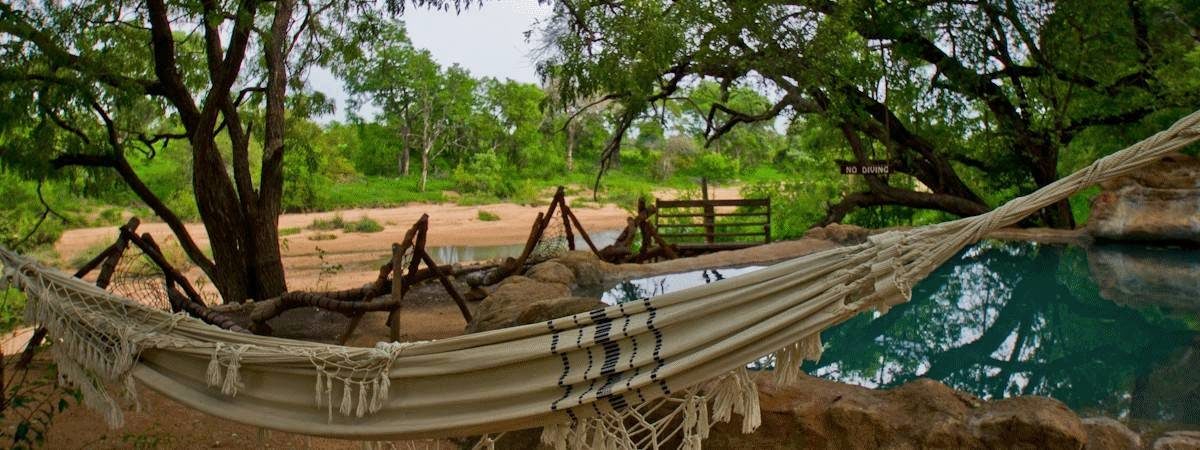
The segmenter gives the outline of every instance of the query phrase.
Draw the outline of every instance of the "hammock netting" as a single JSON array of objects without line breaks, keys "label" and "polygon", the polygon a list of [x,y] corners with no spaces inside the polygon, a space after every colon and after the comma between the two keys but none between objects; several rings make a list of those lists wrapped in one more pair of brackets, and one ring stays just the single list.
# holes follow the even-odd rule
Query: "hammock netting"
[{"label": "hammock netting", "polygon": [[102,412],[113,427],[121,425],[121,393],[133,397],[134,380],[190,407],[222,418],[269,429],[316,436],[364,440],[391,440],[480,435],[543,426],[542,441],[557,448],[699,448],[712,423],[740,415],[745,433],[759,426],[758,395],[745,365],[769,354],[776,361],[774,375],[786,382],[799,374],[801,361],[821,355],[820,332],[863,311],[887,309],[906,300],[913,285],[965,246],[993,230],[1011,224],[1090,185],[1135,170],[1200,139],[1199,111],[1157,134],[1039,190],[982,215],[909,230],[877,234],[862,244],[819,252],[714,283],[535,324],[427,342],[381,342],[373,348],[346,347],[229,332],[187,316],[148,307],[0,248],[5,278],[28,293],[26,321],[47,327],[62,381],[79,387],[87,404]]}]

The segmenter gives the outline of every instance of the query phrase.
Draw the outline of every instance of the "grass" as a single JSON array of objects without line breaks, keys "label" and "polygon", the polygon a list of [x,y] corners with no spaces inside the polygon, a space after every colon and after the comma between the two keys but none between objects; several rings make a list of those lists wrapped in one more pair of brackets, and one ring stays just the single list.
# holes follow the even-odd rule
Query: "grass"
[{"label": "grass", "polygon": [[345,232],[352,233],[376,233],[384,230],[384,227],[372,218],[365,216],[356,221],[345,222],[343,229]]},{"label": "grass", "polygon": [[318,218],[313,220],[307,228],[311,230],[326,231],[336,230],[344,228],[346,223],[341,214],[336,214],[329,218]]},{"label": "grass", "polygon": [[348,221],[340,214],[336,214],[329,218],[322,218],[314,219],[307,228],[311,230],[324,231],[342,230],[349,233],[373,233],[383,231],[384,227],[377,221],[365,215],[356,221]]},{"label": "grass", "polygon": [[332,240],[337,239],[337,235],[332,233],[323,233],[319,232],[308,236],[308,239],[312,241],[319,241]]},{"label": "grass", "polygon": [[477,216],[478,220],[486,222],[497,221],[501,219],[497,214],[484,210],[479,210]]},{"label": "grass", "polygon": [[353,208],[386,207],[402,205],[409,203],[439,203],[445,201],[442,190],[452,190],[454,186],[450,180],[431,178],[425,192],[418,191],[417,177],[396,178],[365,176],[346,183],[334,183],[324,192],[316,205],[312,205],[313,210],[326,211]]},{"label": "grass", "polygon": [[77,270],[92,259],[108,248],[113,242],[99,241],[90,245],[84,250],[77,254],[64,264],[66,264],[65,268],[71,271]]},{"label": "grass", "polygon": [[301,228],[297,227],[289,227],[287,228],[281,228],[278,233],[280,237],[290,236],[298,234],[301,232]]}]

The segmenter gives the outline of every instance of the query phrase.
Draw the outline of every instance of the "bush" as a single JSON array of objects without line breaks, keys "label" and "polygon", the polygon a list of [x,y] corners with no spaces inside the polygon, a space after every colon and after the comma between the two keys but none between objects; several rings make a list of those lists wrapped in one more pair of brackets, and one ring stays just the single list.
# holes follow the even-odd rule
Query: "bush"
[{"label": "bush", "polygon": [[307,228],[311,230],[327,231],[332,230],[341,229],[345,227],[345,221],[341,214],[336,214],[329,218],[318,218],[313,220]]},{"label": "bush", "polygon": [[483,210],[478,210],[478,220],[487,222],[500,220],[499,216],[491,212]]},{"label": "bush", "polygon": [[384,227],[372,218],[365,216],[356,221],[345,222],[343,229],[345,232],[352,233],[376,233],[384,230]]},{"label": "bush", "polygon": [[685,172],[691,176],[707,178],[710,181],[725,181],[733,179],[736,177],[738,170],[736,161],[730,159],[722,154],[714,152],[706,152],[690,159]]},{"label": "bush", "polygon": [[477,193],[488,194],[501,198],[508,198],[516,192],[516,186],[504,175],[502,161],[495,153],[488,151],[473,154],[465,165],[461,164],[455,168],[452,178],[457,188],[463,193]]}]

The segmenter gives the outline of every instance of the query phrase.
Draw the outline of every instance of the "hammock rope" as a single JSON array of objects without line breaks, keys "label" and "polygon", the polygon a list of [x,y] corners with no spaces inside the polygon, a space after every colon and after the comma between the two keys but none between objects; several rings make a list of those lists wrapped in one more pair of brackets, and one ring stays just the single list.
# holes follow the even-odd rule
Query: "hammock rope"
[{"label": "hammock rope", "polygon": [[540,323],[428,342],[382,343],[373,348],[356,348],[234,333],[216,328],[193,318],[150,308],[0,248],[4,280],[27,292],[26,322],[47,327],[62,382],[80,387],[86,404],[102,413],[112,427],[123,423],[121,393],[133,398],[134,380],[199,411],[252,426],[301,434],[359,440],[400,440],[482,435],[543,426],[542,441],[558,449],[699,448],[713,423],[741,415],[743,432],[751,432],[761,423],[756,387],[744,365],[767,355],[774,355],[776,376],[785,381],[799,377],[801,361],[821,357],[820,332],[861,312],[886,309],[908,300],[912,286],[966,245],[1097,182],[1127,174],[1200,139],[1199,110],[1152,137],[1099,160],[1084,169],[985,214],[906,231],[893,231],[873,236],[862,244],[819,252],[714,283]]}]

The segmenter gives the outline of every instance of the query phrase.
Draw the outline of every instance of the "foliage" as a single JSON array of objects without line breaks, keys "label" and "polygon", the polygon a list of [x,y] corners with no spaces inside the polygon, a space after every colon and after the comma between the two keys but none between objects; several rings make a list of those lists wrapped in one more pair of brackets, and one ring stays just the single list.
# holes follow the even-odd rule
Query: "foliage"
[{"label": "foliage", "polygon": [[477,214],[477,219],[481,221],[489,222],[494,221],[499,221],[501,218],[497,214],[484,210],[479,210]]},{"label": "foliage", "polygon": [[373,219],[364,215],[363,217],[356,221],[346,221],[343,227],[343,230],[348,233],[376,233],[384,230],[383,226]]},{"label": "foliage", "polygon": [[327,218],[315,218],[307,228],[311,230],[327,231],[345,228],[346,221],[340,213]]},{"label": "foliage", "polygon": [[[609,99],[611,109],[619,112],[611,131],[609,161],[618,164],[631,130],[651,130],[638,121],[659,119],[682,135],[691,136],[745,168],[765,161],[785,165],[792,154],[830,155],[848,161],[889,160],[893,175],[867,177],[831,204],[823,221],[914,222],[941,216],[885,210],[888,205],[939,211],[958,216],[979,214],[1004,201],[1050,183],[1064,173],[1145,136],[1200,105],[1195,79],[1200,79],[1200,42],[1193,39],[1200,20],[1190,0],[1154,2],[1030,1],[837,3],[751,2],[634,2],[615,8],[605,0],[585,0],[557,4],[545,30],[553,50],[538,68],[556,83],[554,96],[568,103],[597,97]],[[1073,226],[1069,205],[1059,202],[1035,218],[1048,226]],[[799,136],[809,145],[796,146],[767,131],[789,121],[788,137]],[[651,145],[653,132],[644,140],[636,134],[634,147]],[[874,213],[855,213],[859,209],[882,209]]]}]

